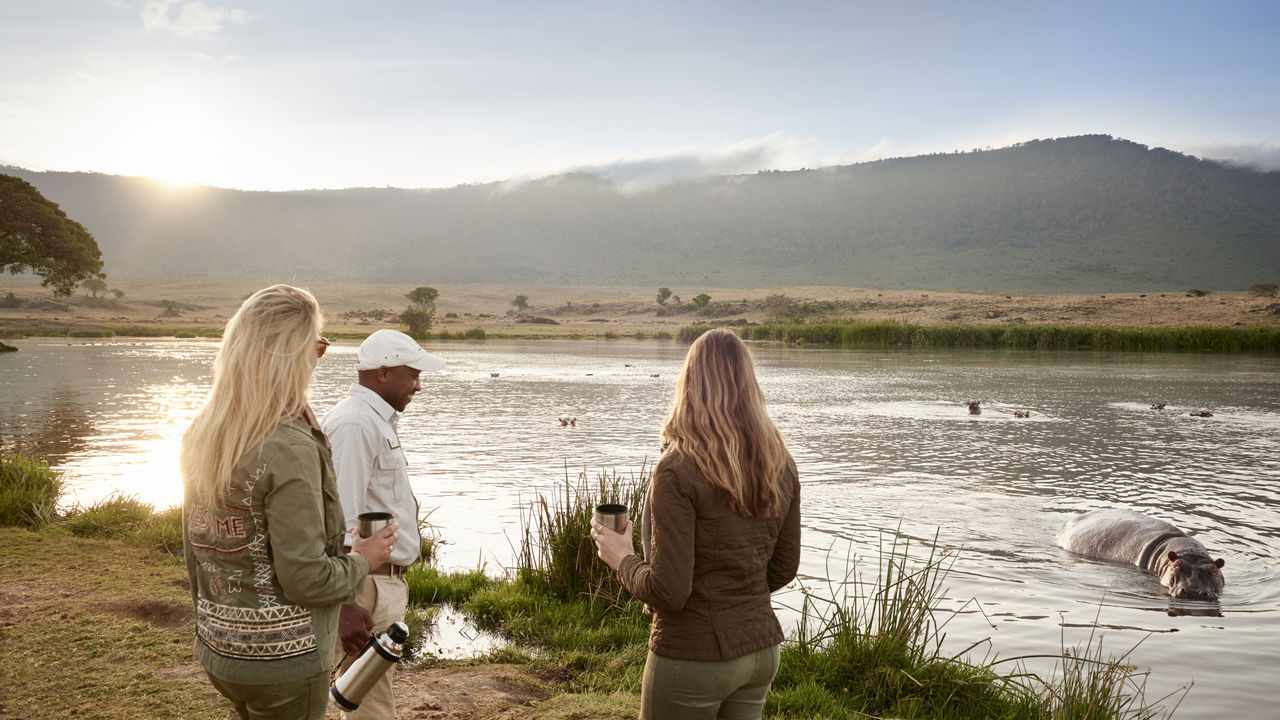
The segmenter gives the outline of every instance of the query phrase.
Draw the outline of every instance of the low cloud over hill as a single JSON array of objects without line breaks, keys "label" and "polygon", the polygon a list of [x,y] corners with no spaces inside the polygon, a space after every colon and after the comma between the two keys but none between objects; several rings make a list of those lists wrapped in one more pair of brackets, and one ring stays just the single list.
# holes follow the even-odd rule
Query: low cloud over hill
[{"label": "low cloud over hill", "polygon": [[1196,288],[1235,289],[1280,280],[1280,174],[1233,167],[1105,136],[1033,141],[1000,150],[922,156],[811,170],[720,176],[653,187],[625,187],[587,172],[511,184],[467,186],[437,190],[364,189],[267,193],[202,188],[172,189],[146,180],[86,173],[39,173],[0,167],[0,171],[27,179],[95,234],[111,276],[430,284],[484,283],[756,286],[823,285],[1058,292]]}]

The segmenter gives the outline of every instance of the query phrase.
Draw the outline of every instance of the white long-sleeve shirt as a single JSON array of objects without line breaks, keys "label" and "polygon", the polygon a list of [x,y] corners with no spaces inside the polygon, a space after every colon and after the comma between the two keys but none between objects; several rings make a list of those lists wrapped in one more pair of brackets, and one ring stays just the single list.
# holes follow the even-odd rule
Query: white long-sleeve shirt
[{"label": "white long-sleeve shirt", "polygon": [[331,443],[338,489],[347,527],[346,545],[351,546],[351,529],[357,526],[357,515],[366,512],[390,512],[399,526],[395,546],[388,559],[392,564],[408,566],[418,558],[421,550],[421,538],[418,526],[419,504],[410,485],[406,457],[401,447],[396,428],[399,413],[375,392],[359,384],[353,384],[348,396],[327,413],[321,424]]}]

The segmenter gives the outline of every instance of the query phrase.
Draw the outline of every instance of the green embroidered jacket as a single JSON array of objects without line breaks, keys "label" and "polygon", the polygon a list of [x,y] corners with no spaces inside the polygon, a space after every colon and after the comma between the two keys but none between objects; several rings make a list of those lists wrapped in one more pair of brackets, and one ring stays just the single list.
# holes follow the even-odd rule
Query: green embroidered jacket
[{"label": "green embroidered jacket", "polygon": [[229,682],[263,684],[298,680],[331,670],[340,604],[353,600],[370,568],[363,555],[343,553],[344,518],[324,433],[300,420],[281,421],[260,447],[246,454],[236,466],[229,491],[214,508],[200,507],[188,485],[184,510],[184,551],[196,613],[195,657],[208,672]]}]

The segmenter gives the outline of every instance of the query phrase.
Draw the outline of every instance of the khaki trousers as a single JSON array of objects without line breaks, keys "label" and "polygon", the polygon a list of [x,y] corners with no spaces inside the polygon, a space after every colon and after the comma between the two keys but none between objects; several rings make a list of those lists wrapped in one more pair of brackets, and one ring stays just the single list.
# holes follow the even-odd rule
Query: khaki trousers
[{"label": "khaki trousers", "polygon": [[328,703],[329,673],[321,673],[312,677],[289,682],[268,684],[249,684],[224,681],[205,671],[213,686],[230,701],[238,717],[242,720],[323,720]]},{"label": "khaki trousers", "polygon": [[[392,622],[404,622],[408,600],[407,585],[403,577],[370,574],[366,578],[363,590],[355,599],[355,603],[370,612],[373,618],[374,632],[381,634]],[[361,701],[357,710],[343,713],[343,717],[349,720],[395,720],[395,704],[392,688],[392,667],[382,676]],[[352,659],[343,660],[345,654],[339,638],[335,648],[335,663],[342,662],[341,672],[346,670]]]},{"label": "khaki trousers", "polygon": [[641,720],[757,720],[761,717],[766,696],[780,664],[780,646],[775,646],[729,661],[703,662],[671,659],[648,653],[642,681]]}]

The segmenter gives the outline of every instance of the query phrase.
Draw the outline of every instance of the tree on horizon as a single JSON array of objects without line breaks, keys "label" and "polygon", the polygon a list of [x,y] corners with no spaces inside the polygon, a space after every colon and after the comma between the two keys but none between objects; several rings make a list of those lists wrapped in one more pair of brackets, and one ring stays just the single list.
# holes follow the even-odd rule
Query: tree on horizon
[{"label": "tree on horizon", "polygon": [[29,271],[42,278],[42,286],[51,288],[55,296],[70,297],[81,282],[94,278],[103,279],[101,252],[95,240],[83,225],[67,216],[57,204],[47,199],[31,184],[17,177],[0,174],[0,270],[15,275]]},{"label": "tree on horizon", "polygon": [[425,339],[434,323],[435,315],[435,300],[439,297],[438,289],[427,286],[420,286],[404,295],[411,303],[398,317],[399,321],[408,327],[408,334],[412,337],[419,340]]}]

